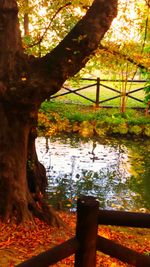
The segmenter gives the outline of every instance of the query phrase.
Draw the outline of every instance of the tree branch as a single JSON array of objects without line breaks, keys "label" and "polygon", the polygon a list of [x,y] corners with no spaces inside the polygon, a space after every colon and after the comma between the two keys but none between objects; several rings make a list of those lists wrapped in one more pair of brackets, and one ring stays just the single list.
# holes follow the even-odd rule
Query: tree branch
[{"label": "tree branch", "polygon": [[109,28],[113,20],[117,14],[117,0],[94,0],[93,4],[88,10],[86,14],[75,26],[68,34],[52,52],[41,58],[37,60],[31,64],[31,69],[32,77],[36,77],[42,76],[45,81],[50,83],[54,81],[55,85],[49,91],[49,96],[57,91],[58,91],[58,86],[62,85],[66,79],[74,75],[83,67],[89,59],[90,55],[95,52],[101,40]]},{"label": "tree branch", "polygon": [[150,0],[145,0],[147,6],[150,8]]},{"label": "tree branch", "polygon": [[101,44],[100,43],[99,49],[115,56],[115,55],[118,56],[119,56],[125,60],[133,64],[142,69],[148,70],[147,69],[147,67],[142,64],[137,62],[134,58],[132,58],[129,56],[120,52],[121,51],[116,51],[111,49],[111,48],[104,46]]}]

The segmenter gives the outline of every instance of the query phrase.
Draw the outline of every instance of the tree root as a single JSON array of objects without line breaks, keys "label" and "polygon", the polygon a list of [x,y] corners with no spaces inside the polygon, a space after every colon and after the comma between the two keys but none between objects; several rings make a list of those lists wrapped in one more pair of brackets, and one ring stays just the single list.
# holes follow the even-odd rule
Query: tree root
[{"label": "tree root", "polygon": [[24,201],[20,201],[19,199],[15,200],[13,198],[9,203],[9,205],[6,210],[4,214],[1,214],[1,220],[6,223],[14,223],[18,225],[23,224],[28,227],[29,226],[34,225],[34,217],[36,217],[41,220],[48,224],[48,225],[60,228],[61,227],[66,227],[65,224],[54,209],[51,207],[46,199],[42,194],[35,194],[29,193],[28,196],[28,200]]},{"label": "tree root", "polygon": [[64,223],[57,213],[53,208],[53,207],[49,205],[44,197],[41,197],[37,199],[37,197],[35,198],[34,196],[34,204],[32,203],[30,207],[31,210],[33,215],[41,220],[45,222],[49,225],[54,226],[59,228],[60,227],[66,227]]}]

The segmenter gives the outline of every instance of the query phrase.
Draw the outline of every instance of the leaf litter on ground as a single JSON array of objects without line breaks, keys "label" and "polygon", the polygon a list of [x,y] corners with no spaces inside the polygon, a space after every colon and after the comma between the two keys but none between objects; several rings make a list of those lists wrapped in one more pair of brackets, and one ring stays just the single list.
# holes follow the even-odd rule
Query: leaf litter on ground
[{"label": "leaf litter on ground", "polygon": [[[68,212],[60,212],[59,215],[63,220],[67,226],[56,230],[56,227],[51,227],[46,224],[38,219],[35,219],[35,224],[27,227],[23,225],[18,226],[14,224],[11,225],[9,224],[0,223],[0,267],[13,267],[22,262],[26,260],[67,240],[71,238],[75,235],[76,221],[76,214]],[[104,226],[100,226],[98,230],[98,234],[137,251],[144,254],[149,255],[150,253],[150,229],[146,229],[121,227]],[[131,265],[123,263],[115,258],[112,258],[98,251],[96,261],[98,267],[130,267]],[[74,267],[74,255],[73,255],[53,265],[53,267],[68,267],[66,266]]]}]

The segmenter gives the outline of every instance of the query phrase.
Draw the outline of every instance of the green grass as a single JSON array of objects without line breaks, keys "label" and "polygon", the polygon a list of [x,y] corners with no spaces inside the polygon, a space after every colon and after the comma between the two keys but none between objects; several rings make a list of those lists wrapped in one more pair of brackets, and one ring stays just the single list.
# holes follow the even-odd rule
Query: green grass
[{"label": "green grass", "polygon": [[[122,131],[126,131],[126,124],[129,127],[135,126],[140,128],[144,125],[148,125],[148,130],[150,123],[150,116],[145,116],[145,104],[134,100],[129,98],[127,100],[125,113],[120,112],[121,108],[120,107],[121,102],[120,97],[118,98],[99,105],[99,108],[96,107],[94,102],[96,98],[96,85],[94,86],[80,91],[83,95],[93,100],[92,102],[80,97],[75,94],[71,94],[65,95],[49,101],[45,101],[41,106],[41,111],[46,114],[47,118],[52,122],[56,122],[61,124],[64,119],[68,119],[71,124],[75,122],[91,121],[97,123],[108,125],[111,127],[118,127],[116,131],[122,124]],[[100,100],[106,99],[119,95],[115,92],[114,92],[102,86],[100,88]],[[117,89],[120,92],[121,83],[103,82],[103,85]],[[143,87],[145,85],[141,83],[132,84],[130,88],[128,84],[128,91]],[[144,100],[144,92],[142,89],[141,91],[136,92],[131,96]],[[56,94],[58,95],[63,92],[67,92],[63,89]],[[106,108],[103,106],[113,106],[113,108]],[[78,83],[75,88],[79,88]],[[87,85],[87,82],[81,86]],[[133,108],[144,108],[142,109],[135,109]],[[58,116],[57,118],[56,113]]]},{"label": "green grass", "polygon": [[63,102],[53,101],[46,101],[42,104],[41,109],[49,118],[54,115],[50,115],[55,113],[59,114],[60,118],[62,119],[66,118],[70,121],[72,122],[79,121],[77,122],[88,121],[104,121],[110,124],[113,123],[117,124],[122,123],[127,120],[129,124],[134,125],[149,124],[150,122],[150,116],[146,117],[144,113],[144,110],[136,110],[131,108],[127,108],[125,113],[121,113],[119,108],[95,108],[92,106],[75,104],[71,103],[64,104]]},{"label": "green grass", "polygon": [[[62,96],[56,98],[56,101],[61,102],[78,104],[85,105],[93,105],[96,100],[96,85],[91,87],[77,92],[91,99],[91,101],[85,99],[78,95],[73,93]],[[118,96],[120,95],[119,94],[101,85],[100,88],[100,101],[106,100],[113,97]],[[130,98],[131,97],[126,97],[126,106],[129,107],[145,107],[145,104]],[[104,102],[105,103],[100,104],[100,106],[111,106],[120,107],[121,102],[121,98],[119,97],[118,98]],[[102,82],[102,84],[113,88],[119,90],[117,91],[121,91],[121,83],[107,82]],[[144,83],[135,83],[131,85],[129,83],[128,86],[128,92],[130,92],[133,90],[144,87]],[[145,95],[144,91],[142,90],[131,94],[130,95],[143,101],[144,101]],[[81,88],[82,85],[82,87],[87,84],[87,80],[84,85],[82,82],[81,86],[78,83],[73,89]],[[67,90],[63,89],[56,94],[57,95],[68,92],[67,91]],[[92,84],[96,83],[92,82]],[[89,83],[88,84],[91,84],[91,82]]]}]

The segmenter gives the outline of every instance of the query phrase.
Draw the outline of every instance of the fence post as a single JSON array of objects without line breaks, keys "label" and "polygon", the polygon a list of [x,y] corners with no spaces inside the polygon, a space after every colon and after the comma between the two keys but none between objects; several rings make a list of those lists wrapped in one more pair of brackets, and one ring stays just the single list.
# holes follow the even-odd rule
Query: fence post
[{"label": "fence post", "polygon": [[79,249],[76,251],[75,256],[75,267],[95,267],[96,265],[96,242],[97,238],[98,222],[99,204],[97,200],[93,197],[88,196],[84,196],[79,199],[78,198],[77,207],[77,219],[76,234],[77,240],[79,243]]},{"label": "fence post", "polygon": [[100,93],[100,79],[98,76],[97,80],[96,93],[96,106],[98,109],[99,105]]}]

